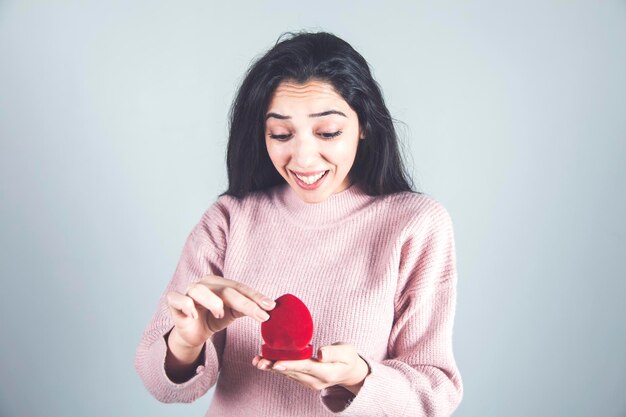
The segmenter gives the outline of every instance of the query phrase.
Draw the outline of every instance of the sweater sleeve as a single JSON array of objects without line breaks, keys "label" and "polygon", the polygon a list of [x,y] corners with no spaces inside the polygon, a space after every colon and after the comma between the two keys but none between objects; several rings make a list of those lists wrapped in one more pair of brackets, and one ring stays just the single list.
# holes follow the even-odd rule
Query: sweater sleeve
[{"label": "sweater sleeve", "polygon": [[[346,390],[335,387],[322,393],[322,402],[331,410],[342,416],[383,416],[447,417],[451,415],[458,406],[463,396],[462,380],[453,355],[452,342],[453,324],[455,312],[457,277],[455,247],[451,220],[448,213],[442,205],[435,203],[423,221],[415,222],[402,248],[399,277],[400,286],[395,307],[394,323],[389,338],[387,359],[379,361],[363,357],[371,369],[356,397],[350,395]],[[343,401],[344,407],[336,408]]]},{"label": "sweater sleeve", "polygon": [[228,230],[228,217],[226,211],[219,201],[207,210],[200,221],[193,229],[186,239],[179,262],[173,276],[160,298],[156,312],[144,332],[136,351],[135,360],[135,368],[148,391],[158,400],[165,403],[189,403],[204,395],[216,382],[221,360],[226,329],[214,334],[206,343],[201,355],[203,361],[192,378],[182,383],[176,383],[170,380],[165,372],[165,359],[167,351],[166,336],[174,326],[166,299],[167,293],[172,290],[185,293],[189,285],[199,280],[204,276],[210,274],[222,276],[225,249]]}]

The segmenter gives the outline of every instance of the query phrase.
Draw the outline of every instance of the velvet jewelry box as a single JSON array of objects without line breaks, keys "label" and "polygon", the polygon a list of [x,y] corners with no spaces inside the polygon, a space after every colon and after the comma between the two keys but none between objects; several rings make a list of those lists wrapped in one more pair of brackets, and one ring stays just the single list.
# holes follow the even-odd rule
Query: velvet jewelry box
[{"label": "velvet jewelry box", "polygon": [[271,360],[298,360],[311,358],[313,351],[311,343],[313,332],[313,321],[307,306],[298,298],[291,294],[284,294],[275,300],[276,304],[275,308],[269,311],[270,318],[261,324],[261,332],[264,343],[261,347],[261,355],[265,358]]}]

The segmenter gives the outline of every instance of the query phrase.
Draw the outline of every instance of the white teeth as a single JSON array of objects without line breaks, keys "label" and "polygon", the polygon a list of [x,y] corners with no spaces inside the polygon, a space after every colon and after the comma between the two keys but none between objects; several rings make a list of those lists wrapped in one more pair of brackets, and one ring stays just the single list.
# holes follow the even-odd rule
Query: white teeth
[{"label": "white teeth", "polygon": [[314,176],[303,176],[296,174],[295,175],[301,180],[307,184],[310,185],[314,183],[320,179],[326,172],[326,171]]}]

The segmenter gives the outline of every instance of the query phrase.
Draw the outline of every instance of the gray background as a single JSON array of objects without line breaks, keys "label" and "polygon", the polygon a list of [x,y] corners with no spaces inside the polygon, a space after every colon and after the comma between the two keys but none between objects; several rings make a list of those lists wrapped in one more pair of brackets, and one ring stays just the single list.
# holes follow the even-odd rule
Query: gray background
[{"label": "gray background", "polygon": [[418,187],[443,203],[452,215],[457,240],[459,291],[454,350],[465,383],[465,397],[455,417],[626,416],[626,317],[625,298],[626,212],[626,1],[414,1],[337,3],[324,0],[312,2],[258,2],[0,1],[0,259],[1,265],[0,416],[203,416],[212,394],[190,405],[164,405],[149,396],[132,367],[136,344],[177,264],[186,235],[227,184],[224,159],[229,105],[246,68],[286,30],[323,29],[345,38],[370,62],[401,132]]}]

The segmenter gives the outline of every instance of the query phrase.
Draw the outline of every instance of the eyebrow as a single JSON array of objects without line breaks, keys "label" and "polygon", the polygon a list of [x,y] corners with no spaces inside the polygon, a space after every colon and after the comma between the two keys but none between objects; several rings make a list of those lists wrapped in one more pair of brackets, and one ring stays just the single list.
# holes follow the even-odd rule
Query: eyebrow
[{"label": "eyebrow", "polygon": [[[308,117],[320,117],[328,115],[335,114],[345,117],[347,117],[344,113],[336,110],[328,110],[323,112],[310,114],[309,113]],[[290,119],[291,119],[291,116],[282,115],[277,113],[271,112],[266,115],[266,120],[272,117],[275,118],[283,120]]]}]

